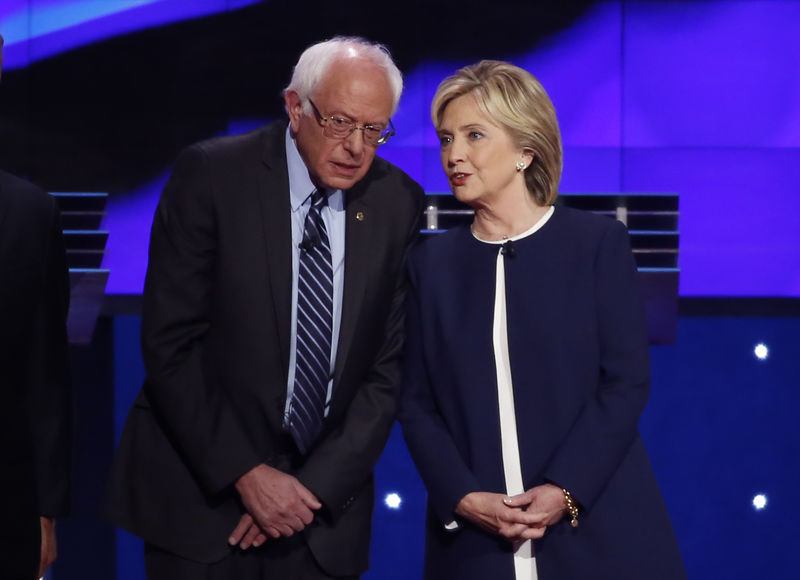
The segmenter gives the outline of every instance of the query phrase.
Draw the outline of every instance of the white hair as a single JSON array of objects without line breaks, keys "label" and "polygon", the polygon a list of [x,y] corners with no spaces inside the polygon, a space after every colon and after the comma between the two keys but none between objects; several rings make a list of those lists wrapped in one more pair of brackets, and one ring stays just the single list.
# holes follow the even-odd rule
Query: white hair
[{"label": "white hair", "polygon": [[327,72],[332,63],[341,58],[363,57],[368,59],[385,70],[393,96],[392,109],[392,115],[396,111],[403,88],[402,74],[393,61],[388,49],[382,44],[374,43],[360,37],[346,37],[338,36],[331,39],[310,46],[302,53],[294,69],[290,83],[284,90],[284,95],[287,91],[294,90],[304,102],[302,107],[306,113],[310,113],[310,107],[307,100],[320,82],[324,79]]}]

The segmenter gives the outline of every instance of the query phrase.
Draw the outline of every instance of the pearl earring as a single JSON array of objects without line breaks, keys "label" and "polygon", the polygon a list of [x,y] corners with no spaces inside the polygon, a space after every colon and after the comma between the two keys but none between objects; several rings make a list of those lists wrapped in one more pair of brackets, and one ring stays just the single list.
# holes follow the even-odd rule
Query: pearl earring
[{"label": "pearl earring", "polygon": [[525,163],[522,161],[520,161],[516,163],[516,171],[519,172],[525,169]]}]

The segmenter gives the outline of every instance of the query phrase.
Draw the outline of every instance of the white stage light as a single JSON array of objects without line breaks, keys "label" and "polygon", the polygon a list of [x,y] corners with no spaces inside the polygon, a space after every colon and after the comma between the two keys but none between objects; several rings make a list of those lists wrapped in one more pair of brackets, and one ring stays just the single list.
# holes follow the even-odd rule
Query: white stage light
[{"label": "white stage light", "polygon": [[762,343],[759,343],[754,350],[755,355],[759,360],[763,360],[767,359],[769,352],[767,346]]},{"label": "white stage light", "polygon": [[757,494],[752,501],[753,505],[756,510],[761,510],[765,508],[767,503],[767,499],[765,495],[761,494]]},{"label": "white stage light", "polygon": [[402,498],[398,494],[393,492],[386,495],[384,502],[388,508],[393,509],[399,509],[402,502]]}]

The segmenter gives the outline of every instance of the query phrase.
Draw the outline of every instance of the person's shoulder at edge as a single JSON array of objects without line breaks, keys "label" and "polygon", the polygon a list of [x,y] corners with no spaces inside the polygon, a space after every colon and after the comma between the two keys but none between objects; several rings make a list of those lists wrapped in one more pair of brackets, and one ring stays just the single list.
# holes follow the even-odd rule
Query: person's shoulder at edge
[{"label": "person's shoulder at edge", "polygon": [[33,183],[0,169],[0,202],[22,219],[37,216],[48,216],[52,214],[55,208],[55,203],[52,197],[44,189]]},{"label": "person's shoulder at edge", "polygon": [[38,196],[42,199],[48,199],[44,190],[36,184],[0,169],[0,191],[7,195],[29,195]]},{"label": "person's shoulder at edge", "polygon": [[197,156],[218,160],[226,160],[232,163],[250,162],[255,158],[263,159],[264,154],[268,148],[272,147],[284,157],[283,140],[288,122],[284,120],[278,120],[256,128],[246,133],[216,136],[189,144],[180,151],[178,158]]},{"label": "person's shoulder at edge", "polygon": [[567,234],[571,237],[596,240],[605,236],[608,230],[613,227],[626,229],[624,225],[612,216],[597,214],[590,211],[572,208],[562,204],[557,204],[550,222],[559,232]]}]

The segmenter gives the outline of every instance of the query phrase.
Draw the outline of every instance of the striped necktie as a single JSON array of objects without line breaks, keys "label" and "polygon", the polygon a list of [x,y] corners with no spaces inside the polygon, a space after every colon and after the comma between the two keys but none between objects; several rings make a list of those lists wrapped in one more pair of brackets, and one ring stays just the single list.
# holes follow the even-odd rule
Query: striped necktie
[{"label": "striped necktie", "polygon": [[321,212],[328,200],[324,192],[318,189],[311,194],[311,206],[305,220],[303,238],[299,260],[297,308],[295,381],[290,413],[289,429],[302,454],[307,453],[321,431],[330,373],[333,309],[333,278],[330,243]]}]

